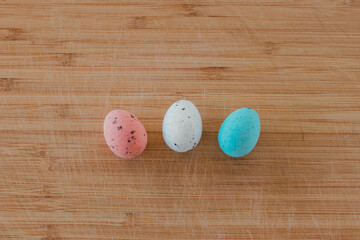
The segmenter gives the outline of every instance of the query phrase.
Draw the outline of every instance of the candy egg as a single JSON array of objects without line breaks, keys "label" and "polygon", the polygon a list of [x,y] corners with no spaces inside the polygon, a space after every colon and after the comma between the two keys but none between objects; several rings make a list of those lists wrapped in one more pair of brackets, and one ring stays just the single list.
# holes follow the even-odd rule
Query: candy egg
[{"label": "candy egg", "polygon": [[248,108],[242,108],[237,110],[232,113],[225,119],[220,128],[218,136],[218,142],[223,152],[232,157],[241,157],[251,152],[255,146],[257,142],[260,135],[260,120],[258,115],[256,111],[252,109]]},{"label": "candy egg", "polygon": [[200,114],[198,110],[195,105],[191,102],[186,100],[181,100],[174,103],[167,111],[164,118],[162,128],[163,137],[167,145],[173,150],[179,152],[185,152],[190,150],[194,148],[199,142],[201,138],[202,132],[202,122]]},{"label": "candy egg", "polygon": [[147,134],[145,129],[142,123],[132,114],[126,111],[122,110],[113,110],[107,114],[104,123],[104,136],[107,144],[112,152],[119,157],[127,159],[135,157],[139,155],[143,152],[146,147],[147,143]]}]

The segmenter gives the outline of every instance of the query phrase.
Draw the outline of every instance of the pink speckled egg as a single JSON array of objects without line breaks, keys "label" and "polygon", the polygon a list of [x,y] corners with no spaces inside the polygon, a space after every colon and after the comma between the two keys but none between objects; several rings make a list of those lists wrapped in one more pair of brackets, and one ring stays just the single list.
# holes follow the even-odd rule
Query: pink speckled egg
[{"label": "pink speckled egg", "polygon": [[132,158],[138,156],[143,152],[146,147],[147,143],[147,134],[145,129],[142,123],[132,114],[126,111],[122,110],[114,110],[109,112],[105,119],[104,124],[104,136],[107,144],[112,152],[119,157],[127,159]]}]

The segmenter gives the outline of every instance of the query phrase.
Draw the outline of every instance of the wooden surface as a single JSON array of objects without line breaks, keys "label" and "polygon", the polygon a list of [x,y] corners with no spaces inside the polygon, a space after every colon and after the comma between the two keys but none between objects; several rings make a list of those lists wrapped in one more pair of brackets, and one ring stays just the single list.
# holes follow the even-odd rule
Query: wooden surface
[{"label": "wooden surface", "polygon": [[[77,239],[360,239],[360,2],[356,0],[311,0],[300,1],[270,0],[259,1],[241,0],[158,1],[142,0],[0,0],[0,238],[52,240]],[[171,151],[162,140],[161,127],[162,119],[168,107],[178,99],[189,99],[197,105],[203,119],[203,137],[198,147],[189,153],[181,154]],[[146,151],[135,160],[122,160],[113,155],[104,141],[102,127],[104,117],[112,109],[128,110],[140,118],[148,131],[149,141]],[[223,120],[233,111],[243,107],[250,107],[258,111],[262,122],[261,138],[253,152],[240,160],[228,157],[217,146],[217,132]]]}]

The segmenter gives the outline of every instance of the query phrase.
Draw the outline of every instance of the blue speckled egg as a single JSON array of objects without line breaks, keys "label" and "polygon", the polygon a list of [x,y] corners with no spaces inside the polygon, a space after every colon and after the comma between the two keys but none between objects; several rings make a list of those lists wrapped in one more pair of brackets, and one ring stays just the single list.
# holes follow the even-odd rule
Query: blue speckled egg
[{"label": "blue speckled egg", "polygon": [[258,115],[256,111],[252,109],[248,108],[242,108],[237,110],[232,113],[225,119],[220,128],[218,136],[218,142],[223,152],[232,157],[241,157],[250,153],[255,146],[257,142],[260,135],[260,120]]}]

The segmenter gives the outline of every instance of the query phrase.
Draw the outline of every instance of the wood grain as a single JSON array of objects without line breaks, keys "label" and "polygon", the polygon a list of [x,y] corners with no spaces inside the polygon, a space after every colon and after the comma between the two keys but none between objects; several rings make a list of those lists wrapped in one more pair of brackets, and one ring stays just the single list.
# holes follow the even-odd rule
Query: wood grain
[{"label": "wood grain", "polygon": [[[147,0],[0,0],[0,238],[52,240],[79,239],[359,239],[360,229],[360,2],[356,0],[307,0],[301,1],[267,0],[258,1],[242,0],[153,1]],[[115,157],[107,147],[102,134],[103,119],[110,110],[119,108],[132,112],[141,119],[148,131],[149,143],[144,155],[132,160],[122,160]],[[168,107],[175,101],[184,98],[194,101],[202,115],[204,128],[203,138],[197,148],[185,154],[175,153],[166,147],[161,134],[161,121]],[[258,111],[262,122],[261,138],[253,152],[240,160],[228,157],[217,146],[217,132],[223,120],[233,111],[243,107],[250,107]]]}]

